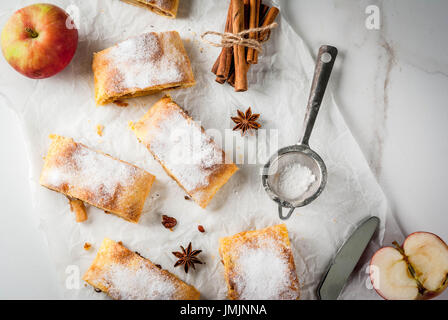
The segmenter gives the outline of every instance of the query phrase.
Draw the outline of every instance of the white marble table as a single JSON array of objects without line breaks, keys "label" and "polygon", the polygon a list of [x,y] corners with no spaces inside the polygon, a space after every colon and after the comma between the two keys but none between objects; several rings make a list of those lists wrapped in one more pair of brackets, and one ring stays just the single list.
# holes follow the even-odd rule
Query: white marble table
[{"label": "white marble table", "polygon": [[[377,177],[404,232],[409,233],[420,230],[433,232],[448,241],[448,215],[445,208],[445,198],[448,187],[448,171],[444,166],[448,161],[448,107],[448,43],[446,39],[448,2],[433,0],[429,2],[421,0],[366,1],[340,0],[281,0],[283,13],[314,52],[322,44],[332,44],[340,49],[339,60],[332,81],[336,98],[341,107],[341,111]],[[58,298],[56,280],[43,235],[37,228],[31,203],[24,141],[15,116],[10,110],[0,107],[0,144],[2,151],[0,161],[0,194],[2,206],[0,217],[0,298]],[[366,9],[369,5],[376,5],[380,11],[380,30],[369,30],[365,23],[367,18]],[[440,298],[448,299],[448,292]]]}]

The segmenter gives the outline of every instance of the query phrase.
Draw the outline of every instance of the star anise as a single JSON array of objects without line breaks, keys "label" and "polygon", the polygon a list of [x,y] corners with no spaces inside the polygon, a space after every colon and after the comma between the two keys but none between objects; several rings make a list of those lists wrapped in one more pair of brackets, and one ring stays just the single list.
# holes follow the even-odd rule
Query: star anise
[{"label": "star anise", "polygon": [[259,120],[260,114],[252,114],[252,112],[250,106],[244,114],[241,110],[237,110],[238,116],[236,117],[231,117],[232,121],[237,125],[233,128],[233,131],[241,130],[241,135],[244,136],[247,131],[254,130],[258,130],[262,126],[257,122],[258,118]]},{"label": "star anise", "polygon": [[190,242],[186,250],[183,246],[180,246],[182,252],[172,252],[172,254],[179,260],[175,263],[174,267],[181,266],[179,265],[184,265],[184,269],[187,274],[189,269],[191,266],[194,270],[195,268],[195,264],[204,264],[196,257],[203,251],[201,250],[192,250],[192,246],[191,242]]}]

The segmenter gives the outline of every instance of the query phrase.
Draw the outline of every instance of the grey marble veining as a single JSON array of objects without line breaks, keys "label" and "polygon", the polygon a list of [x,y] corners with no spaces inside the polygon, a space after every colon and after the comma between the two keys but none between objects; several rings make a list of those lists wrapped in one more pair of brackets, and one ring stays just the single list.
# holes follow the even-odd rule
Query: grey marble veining
[{"label": "grey marble veining", "polygon": [[[282,0],[283,12],[296,30],[305,40],[314,53],[323,42],[339,47],[340,55],[332,81],[335,96],[345,119],[388,198],[394,213],[406,233],[421,230],[432,231],[447,239],[448,235],[446,212],[445,191],[448,187],[448,170],[444,167],[448,160],[448,145],[446,124],[448,123],[447,93],[448,83],[448,43],[446,39],[448,2],[441,0],[430,1],[412,0],[379,1],[325,0],[300,1]],[[381,25],[379,30],[368,30],[364,24],[368,16],[365,9],[370,5],[376,5],[380,11]]]},{"label": "grey marble veining", "polygon": [[[283,0],[285,14],[295,29],[306,41],[314,53],[321,43],[329,43],[339,47],[340,55],[337,70],[333,77],[334,93],[346,121],[351,129],[388,199],[393,212],[406,234],[420,230],[433,232],[448,240],[448,224],[446,194],[448,187],[448,141],[447,136],[448,110],[447,106],[448,96],[448,43],[446,35],[448,28],[448,2],[441,0],[428,1],[418,0],[398,0],[376,1],[325,0],[299,1]],[[379,30],[369,30],[365,28],[366,6],[376,4],[381,11],[381,26]],[[446,291],[440,298],[448,299]]]}]

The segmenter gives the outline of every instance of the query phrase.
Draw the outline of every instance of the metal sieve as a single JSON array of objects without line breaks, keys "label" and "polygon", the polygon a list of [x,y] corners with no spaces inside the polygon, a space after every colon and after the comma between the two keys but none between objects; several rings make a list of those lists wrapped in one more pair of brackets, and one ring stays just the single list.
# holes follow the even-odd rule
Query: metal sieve
[{"label": "metal sieve", "polygon": [[[320,156],[309,147],[309,141],[324,95],[333,67],[338,52],[336,48],[328,45],[320,46],[318,55],[304,122],[302,138],[300,139],[298,144],[282,148],[273,155],[263,168],[262,177],[262,181],[264,188],[268,194],[278,205],[279,217],[283,220],[289,219],[295,209],[309,204],[317,198],[322,192],[325,187],[327,180],[327,170],[324,162]],[[294,198],[286,197],[280,193],[278,185],[279,172],[288,165],[298,163],[310,169],[316,179],[304,193]],[[283,208],[289,208],[289,211],[285,217],[283,214]]]}]

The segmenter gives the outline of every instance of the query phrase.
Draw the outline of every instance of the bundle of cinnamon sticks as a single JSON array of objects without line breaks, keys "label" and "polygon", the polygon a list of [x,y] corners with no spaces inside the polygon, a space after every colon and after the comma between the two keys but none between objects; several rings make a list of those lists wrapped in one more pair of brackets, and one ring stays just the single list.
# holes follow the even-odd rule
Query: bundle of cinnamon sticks
[{"label": "bundle of cinnamon sticks", "polygon": [[[258,52],[255,48],[250,48],[240,45],[235,45],[232,47],[224,47],[221,52],[214,65],[212,71],[216,76],[216,81],[221,84],[228,83],[235,88],[236,92],[248,91],[247,73],[251,64],[258,64]],[[264,5],[261,0],[230,0],[225,28],[225,32],[237,34],[242,31],[271,25],[275,20],[279,13],[278,8]],[[248,36],[250,39],[261,40],[269,36],[270,31],[262,32],[250,32]]]}]

